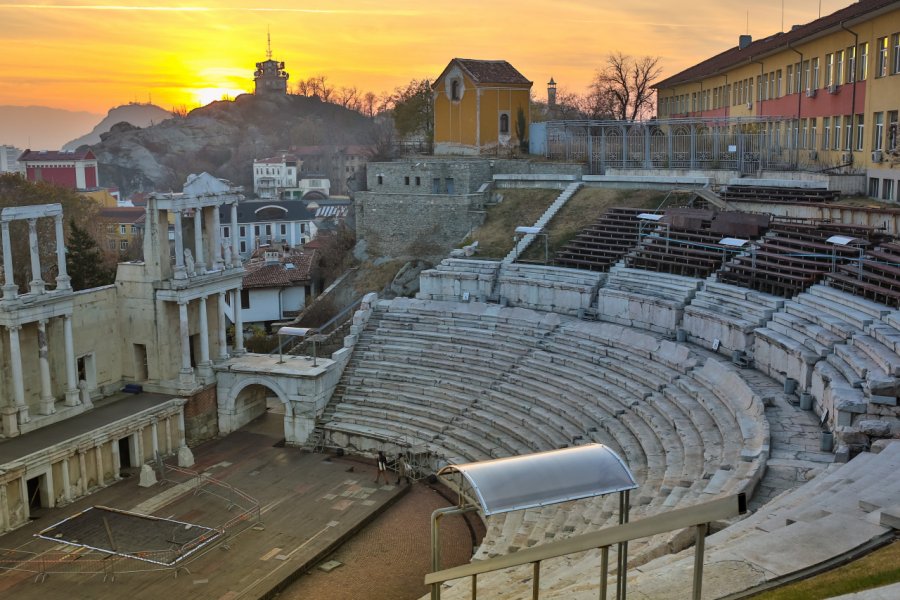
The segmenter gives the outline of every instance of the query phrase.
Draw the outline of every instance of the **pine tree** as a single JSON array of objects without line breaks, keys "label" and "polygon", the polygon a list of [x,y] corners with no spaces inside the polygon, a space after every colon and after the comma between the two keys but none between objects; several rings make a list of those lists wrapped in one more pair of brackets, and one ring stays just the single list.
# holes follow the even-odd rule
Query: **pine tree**
[{"label": "pine tree", "polygon": [[68,274],[71,278],[71,284],[74,290],[79,290],[107,285],[114,282],[114,273],[103,265],[103,257],[95,241],[85,229],[80,228],[73,218],[70,222],[70,234],[68,239],[66,261]]}]

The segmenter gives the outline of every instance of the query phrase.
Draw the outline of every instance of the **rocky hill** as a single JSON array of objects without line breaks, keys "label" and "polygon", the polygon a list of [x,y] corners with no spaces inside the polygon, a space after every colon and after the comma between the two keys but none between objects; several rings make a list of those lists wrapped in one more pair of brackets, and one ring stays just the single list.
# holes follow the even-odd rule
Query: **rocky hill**
[{"label": "rocky hill", "polygon": [[91,132],[67,143],[63,146],[62,150],[75,150],[84,145],[93,145],[101,142],[101,134],[108,132],[114,125],[123,122],[139,127],[147,127],[174,117],[171,112],[152,104],[131,103],[110,109],[106,117],[97,124]]},{"label": "rocky hill", "polygon": [[219,101],[194,110],[182,117],[173,118],[146,128],[140,128],[124,123],[114,125],[92,149],[99,160],[101,185],[116,186],[126,194],[136,191],[164,191],[180,189],[188,174],[205,171],[252,189],[252,161],[291,147],[305,145],[364,143],[370,136],[371,121],[358,113],[317,99],[298,96],[256,96],[247,94],[239,96],[233,101]]}]

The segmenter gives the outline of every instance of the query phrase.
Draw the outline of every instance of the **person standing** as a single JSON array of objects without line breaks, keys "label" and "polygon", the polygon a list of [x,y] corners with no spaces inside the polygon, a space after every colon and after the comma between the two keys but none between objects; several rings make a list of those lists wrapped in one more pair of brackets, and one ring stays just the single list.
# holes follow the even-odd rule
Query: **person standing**
[{"label": "person standing", "polygon": [[385,455],[383,451],[379,451],[377,458],[377,472],[376,476],[375,483],[378,483],[381,478],[384,477],[384,483],[388,483],[387,474],[387,460]]},{"label": "person standing", "polygon": [[407,484],[410,484],[409,469],[409,465],[406,456],[402,454],[399,454],[397,460],[397,472],[398,474],[396,484],[400,484],[401,479],[405,478]]}]

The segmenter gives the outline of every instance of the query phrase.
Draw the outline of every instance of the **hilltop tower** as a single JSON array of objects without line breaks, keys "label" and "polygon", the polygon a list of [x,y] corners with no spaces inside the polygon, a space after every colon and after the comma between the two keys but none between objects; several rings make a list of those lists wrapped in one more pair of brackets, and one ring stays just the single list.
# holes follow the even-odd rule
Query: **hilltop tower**
[{"label": "hilltop tower", "polygon": [[255,94],[287,94],[287,82],[289,75],[284,69],[286,64],[272,59],[271,40],[270,34],[267,34],[267,43],[266,60],[261,62],[256,63],[256,70],[254,74],[255,88]]}]

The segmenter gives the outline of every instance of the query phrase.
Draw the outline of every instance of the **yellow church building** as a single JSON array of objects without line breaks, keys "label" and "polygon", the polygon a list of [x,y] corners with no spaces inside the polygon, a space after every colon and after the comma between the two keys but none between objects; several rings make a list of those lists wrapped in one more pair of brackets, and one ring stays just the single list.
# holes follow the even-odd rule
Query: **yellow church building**
[{"label": "yellow church building", "polygon": [[432,85],[434,102],[434,154],[467,154],[471,155],[517,147],[521,141],[517,126],[520,110],[524,118],[525,126],[521,136],[526,139],[530,120],[530,91],[533,84],[509,63],[502,60],[480,60],[453,58]]}]

